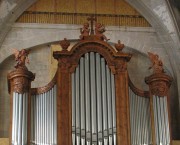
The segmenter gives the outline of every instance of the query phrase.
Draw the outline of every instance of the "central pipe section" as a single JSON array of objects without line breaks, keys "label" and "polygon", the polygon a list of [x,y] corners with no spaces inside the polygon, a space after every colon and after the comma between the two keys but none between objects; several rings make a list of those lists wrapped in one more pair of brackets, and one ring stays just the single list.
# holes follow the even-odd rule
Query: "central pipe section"
[{"label": "central pipe section", "polygon": [[72,78],[72,144],[75,145],[116,145],[116,123],[115,100],[115,93],[114,76],[110,70],[104,58],[100,54],[93,52],[89,52],[91,53],[87,53],[80,58],[79,64],[76,69],[71,78]]}]

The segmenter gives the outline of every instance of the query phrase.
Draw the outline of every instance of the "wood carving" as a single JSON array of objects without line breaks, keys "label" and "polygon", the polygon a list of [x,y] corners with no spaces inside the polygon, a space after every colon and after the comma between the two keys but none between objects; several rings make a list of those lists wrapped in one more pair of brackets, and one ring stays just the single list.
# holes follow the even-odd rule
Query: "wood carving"
[{"label": "wood carving", "polygon": [[152,95],[157,95],[155,96],[163,97],[168,95],[168,91],[172,81],[172,78],[169,76],[163,73],[158,73],[154,74],[150,76],[145,78],[145,82],[148,84]]},{"label": "wood carving", "polygon": [[158,55],[156,54],[155,54],[148,52],[149,57],[152,63],[152,66],[149,67],[149,69],[153,69],[153,72],[154,74],[159,73],[164,73],[163,64],[161,60],[160,60]]},{"label": "wood carving", "polygon": [[90,31],[89,27],[89,23],[84,23],[83,28],[80,28],[80,34],[81,32],[80,39],[82,40],[85,38],[83,37],[89,36]]},{"label": "wood carving", "polygon": [[120,52],[121,52],[124,47],[124,43],[123,45],[120,40],[117,41],[119,42],[114,45],[117,51]]},{"label": "wood carving", "polygon": [[103,56],[107,63],[107,64],[115,76],[116,94],[117,125],[117,140],[118,144],[129,145],[129,141],[130,135],[128,130],[129,126],[128,114],[127,103],[128,94],[127,93],[128,86],[127,69],[127,63],[131,58],[132,55],[127,53],[117,53],[113,47],[104,41],[100,40],[96,35],[91,35],[86,37],[83,41],[79,41],[76,45],[73,46],[71,50],[66,52],[60,51],[53,52],[54,58],[58,60],[57,87],[58,94],[57,99],[58,113],[57,111],[58,125],[57,131],[58,135],[58,144],[64,144],[68,145],[72,144],[72,123],[71,116],[72,112],[71,105],[72,104],[71,99],[72,99],[71,92],[71,74],[75,71],[75,67],[79,64],[80,57],[89,52],[96,52]]},{"label": "wood carving", "polygon": [[34,80],[35,76],[33,73],[25,69],[19,69],[19,68],[15,70],[10,72],[8,75],[8,82],[9,92],[11,91],[19,93],[24,93],[29,91],[31,82],[32,81]]},{"label": "wood carving", "polygon": [[111,40],[109,39],[103,34],[106,30],[105,31],[105,26],[104,25],[100,23],[96,23],[95,26],[95,35],[100,38],[100,39],[104,41],[105,40],[106,41]]},{"label": "wood carving", "polygon": [[89,21],[90,21],[91,27],[91,33],[89,34],[93,35],[94,34],[93,23],[95,20],[96,22],[96,18],[92,17],[94,16],[92,15],[86,19]]},{"label": "wood carving", "polygon": [[60,41],[60,45],[61,45],[63,51],[67,51],[67,50],[70,45],[70,43],[65,37],[64,40]]},{"label": "wood carving", "polygon": [[15,57],[15,59],[16,63],[15,68],[18,68],[27,69],[25,65],[27,63],[29,63],[29,61],[28,57],[29,51],[24,49],[20,50],[20,51],[16,49],[13,49]]}]

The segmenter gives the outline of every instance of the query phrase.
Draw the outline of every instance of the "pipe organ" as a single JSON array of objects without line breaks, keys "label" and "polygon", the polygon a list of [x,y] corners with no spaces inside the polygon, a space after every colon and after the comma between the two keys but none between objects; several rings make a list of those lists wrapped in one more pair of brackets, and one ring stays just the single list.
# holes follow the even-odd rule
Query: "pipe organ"
[{"label": "pipe organ", "polygon": [[56,96],[56,85],[53,85],[51,89],[46,91],[46,92],[41,91],[37,92],[33,92],[31,98],[31,143],[34,144],[57,144],[57,119]]},{"label": "pipe organ", "polygon": [[110,70],[104,58],[97,53],[91,52],[81,57],[78,65],[76,68],[74,73],[72,73],[72,139],[73,145],[98,144],[112,145],[116,145],[116,123],[115,100],[114,76]]},{"label": "pipe organ", "polygon": [[8,74],[9,91],[11,100],[10,144],[17,145],[105,145],[171,145],[171,132],[169,108],[169,89],[172,78],[162,72],[158,73],[154,73],[150,76],[145,78],[145,82],[150,86],[148,91],[138,90],[128,76],[127,64],[131,57],[131,54],[122,52],[122,49],[117,49],[123,45],[116,44],[114,48],[106,42],[92,34],[88,36],[83,36],[83,39],[73,46],[71,50],[68,50],[69,43],[66,39],[61,41],[62,51],[57,51],[53,53],[54,58],[58,60],[58,70],[53,80],[46,86],[38,88],[31,88],[31,82],[36,76],[24,67],[18,67]]},{"label": "pipe organ", "polygon": [[147,92],[143,92],[135,87],[129,79],[129,93],[130,113],[130,117],[131,135],[131,144],[134,145],[138,145],[143,144],[148,145],[152,144],[152,132],[150,114],[150,102],[149,93]]}]

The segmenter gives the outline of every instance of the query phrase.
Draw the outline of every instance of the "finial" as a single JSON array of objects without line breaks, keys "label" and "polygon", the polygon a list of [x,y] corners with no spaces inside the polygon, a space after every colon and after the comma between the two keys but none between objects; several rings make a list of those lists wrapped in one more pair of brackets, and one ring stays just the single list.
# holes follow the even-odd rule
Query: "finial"
[{"label": "finial", "polygon": [[96,17],[95,19],[93,15],[92,15],[86,19],[89,21],[90,21],[91,26],[91,30],[90,34],[93,35],[94,34],[93,23],[93,22],[97,20]]},{"label": "finial", "polygon": [[122,51],[123,47],[124,49],[124,44],[122,44],[120,40],[117,41],[119,42],[114,45],[116,49],[118,52]]},{"label": "finial", "polygon": [[62,47],[62,51],[67,51],[68,47],[70,46],[70,42],[66,39],[68,38],[63,38],[65,39],[60,41],[60,46]]}]

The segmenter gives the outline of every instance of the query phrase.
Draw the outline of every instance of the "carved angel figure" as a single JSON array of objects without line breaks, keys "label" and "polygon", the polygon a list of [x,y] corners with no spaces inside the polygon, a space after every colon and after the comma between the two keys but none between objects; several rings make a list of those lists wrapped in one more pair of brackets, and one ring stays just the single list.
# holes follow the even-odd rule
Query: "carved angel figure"
[{"label": "carved angel figure", "polygon": [[155,54],[148,52],[149,57],[152,63],[152,66],[149,67],[149,69],[153,69],[153,73],[164,73],[163,64],[161,60],[160,60],[158,55],[156,54]]},{"label": "carved angel figure", "polygon": [[107,38],[103,33],[106,31],[104,25],[100,23],[96,23],[95,26],[95,32],[96,36],[100,37],[101,39],[107,41],[111,39],[107,39]]},{"label": "carved angel figure", "polygon": [[89,28],[89,23],[84,23],[83,28],[80,28],[80,34],[81,32],[80,39],[83,40],[84,38],[84,36],[89,36],[90,29]]},{"label": "carved angel figure", "polygon": [[28,57],[29,51],[28,51],[24,49],[20,50],[20,51],[16,49],[13,49],[15,57],[15,61],[17,62],[15,66],[15,68],[20,68],[18,67],[26,68],[25,63],[29,63],[29,61]]}]

